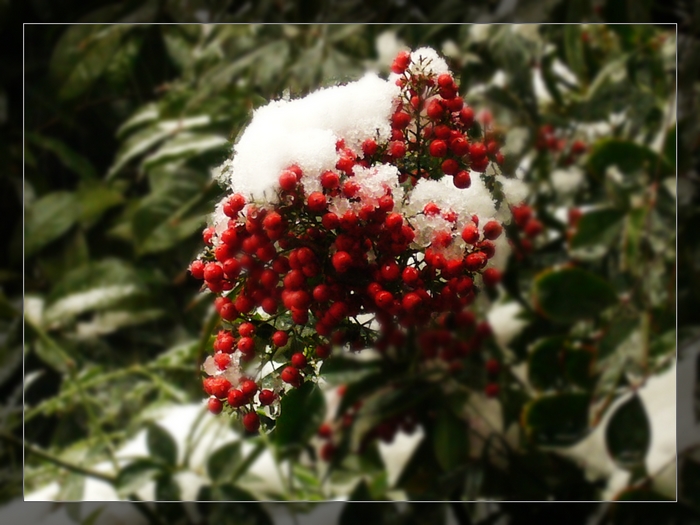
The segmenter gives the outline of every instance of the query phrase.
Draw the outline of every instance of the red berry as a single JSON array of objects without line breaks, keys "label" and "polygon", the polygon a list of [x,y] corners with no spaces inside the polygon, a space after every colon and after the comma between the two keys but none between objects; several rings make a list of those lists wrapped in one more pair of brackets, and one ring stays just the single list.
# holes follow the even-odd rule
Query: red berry
[{"label": "red berry", "polygon": [[486,148],[483,143],[477,142],[479,143],[473,143],[470,145],[469,152],[472,161],[476,161],[485,157],[487,152]]},{"label": "red berry", "polygon": [[492,287],[499,283],[501,279],[501,272],[495,268],[488,268],[482,273],[483,281],[486,286]]},{"label": "red berry", "polygon": [[517,225],[522,228],[526,225],[532,216],[532,210],[529,206],[525,204],[520,205],[512,207],[512,212],[514,220]]},{"label": "red berry", "polygon": [[372,139],[366,139],[361,146],[363,152],[365,156],[372,156],[376,154],[378,147],[377,143]]},{"label": "red berry", "polygon": [[283,282],[285,289],[292,291],[300,289],[304,284],[306,280],[304,273],[298,269],[293,269],[284,277]]},{"label": "red berry", "polygon": [[538,220],[533,218],[528,221],[523,228],[524,232],[527,236],[531,238],[535,237],[541,233],[544,228],[542,223]]},{"label": "red berry", "polygon": [[223,270],[226,277],[231,280],[235,280],[238,276],[240,274],[241,268],[240,262],[237,259],[231,258],[223,263]]},{"label": "red berry", "polygon": [[212,395],[218,398],[222,398],[226,396],[227,393],[231,387],[231,383],[223,377],[217,376],[212,377],[208,377],[204,379],[203,384],[204,391],[209,395]]},{"label": "red berry", "polygon": [[220,352],[214,355],[214,360],[219,370],[225,370],[231,362],[231,357],[228,353]]},{"label": "red berry", "polygon": [[500,371],[500,364],[498,360],[492,358],[486,361],[485,366],[486,370],[489,375],[494,376],[498,375]]},{"label": "red berry", "polygon": [[352,257],[347,252],[343,251],[339,251],[334,254],[332,258],[332,262],[333,266],[338,273],[344,273],[348,271],[352,265]]},{"label": "red berry", "polygon": [[327,358],[330,354],[330,347],[327,345],[319,345],[315,347],[315,352],[316,356],[320,359],[324,359]]},{"label": "red berry", "polygon": [[320,451],[320,456],[322,460],[327,462],[331,461],[335,452],[335,445],[331,442],[326,442],[322,447]]},{"label": "red berry", "polygon": [[448,88],[453,86],[454,82],[454,81],[451,75],[447,73],[443,73],[438,76],[437,81],[438,86],[444,88]]},{"label": "red berry", "polygon": [[258,385],[254,381],[250,380],[244,380],[240,385],[240,389],[244,395],[248,398],[252,398],[258,389]]},{"label": "red berry", "polygon": [[502,233],[502,227],[500,223],[496,221],[489,221],[484,225],[483,230],[484,236],[486,239],[493,240],[497,239]]},{"label": "red berry", "polygon": [[391,120],[393,127],[399,129],[403,129],[407,127],[411,120],[411,118],[409,114],[403,111],[398,111],[393,115]]},{"label": "red berry", "polygon": [[243,424],[246,430],[252,433],[257,432],[260,426],[260,420],[258,414],[254,412],[249,412],[243,416]]},{"label": "red berry", "polygon": [[581,154],[585,152],[587,148],[585,143],[580,140],[577,140],[572,143],[571,152],[577,155]]},{"label": "red berry", "polygon": [[448,175],[453,175],[457,173],[459,169],[459,165],[457,161],[453,159],[447,159],[441,163],[441,168],[444,173]]},{"label": "red berry", "polygon": [[262,405],[269,405],[273,403],[276,397],[273,391],[269,390],[270,389],[260,390],[259,396],[259,400]]},{"label": "red berry", "polygon": [[208,399],[208,409],[211,413],[216,415],[221,413],[223,408],[223,405],[222,401],[217,398],[213,397]]},{"label": "red berry", "polygon": [[267,230],[276,231],[281,229],[283,225],[283,220],[281,215],[277,211],[272,211],[266,215],[266,216],[263,220],[263,228]]},{"label": "red berry", "polygon": [[424,206],[423,211],[426,215],[437,215],[439,214],[441,210],[439,206],[435,203],[433,202],[429,202]]},{"label": "red berry", "polygon": [[327,302],[330,298],[330,289],[327,285],[323,284],[318,284],[314,289],[312,294],[314,299],[315,300],[321,303]]},{"label": "red berry", "polygon": [[216,340],[214,344],[215,349],[225,353],[231,353],[233,349],[234,340],[231,333],[227,331],[220,331],[217,335]]},{"label": "red berry", "polygon": [[329,230],[335,229],[339,227],[340,222],[338,216],[334,213],[330,212],[324,214],[322,218],[322,223],[323,227]]},{"label": "red berry", "polygon": [[469,172],[465,171],[460,171],[453,177],[453,182],[456,187],[460,189],[465,189],[470,187],[471,183],[471,178]]},{"label": "red berry", "polygon": [[397,263],[393,260],[383,264],[380,269],[381,274],[382,278],[386,281],[391,281],[395,280],[399,277],[400,273],[400,269]]},{"label": "red berry", "polygon": [[239,407],[245,405],[247,401],[246,397],[243,392],[239,389],[231,389],[228,393],[227,400],[230,406],[235,407],[233,408]]},{"label": "red berry", "polygon": [[[459,96],[454,96],[447,100],[445,104],[450,112],[459,112],[463,108],[464,104],[463,98]],[[456,95],[456,91],[455,94]]]},{"label": "red berry", "polygon": [[280,187],[285,191],[292,191],[296,186],[298,181],[295,173],[290,170],[284,170],[280,175],[279,179]]},{"label": "red berry", "polygon": [[238,350],[245,354],[249,354],[253,352],[255,347],[254,339],[251,337],[241,337],[238,342],[237,345]]},{"label": "red berry", "polygon": [[438,139],[434,140],[430,143],[429,150],[430,155],[434,157],[444,157],[447,152],[447,143],[443,140]]},{"label": "red berry", "polygon": [[325,195],[320,192],[314,192],[309,195],[307,200],[307,204],[310,211],[316,213],[322,212],[326,207],[327,204]]},{"label": "red berry", "polygon": [[392,72],[399,74],[402,74],[408,67],[410,63],[410,54],[406,51],[400,51],[394,60],[391,67]]},{"label": "red berry", "polygon": [[466,155],[469,151],[469,144],[467,140],[461,137],[458,137],[450,142],[450,148],[454,153],[455,155],[460,156]]},{"label": "red berry", "polygon": [[405,154],[407,149],[405,142],[397,140],[390,142],[388,150],[390,156],[395,159],[402,158]]},{"label": "red berry", "polygon": [[463,107],[460,112],[460,119],[465,128],[469,128],[473,125],[474,121],[474,113],[472,108],[468,107]]},{"label": "red berry", "polygon": [[465,259],[465,265],[467,270],[471,272],[477,271],[484,267],[488,261],[486,255],[480,252],[476,252],[468,255]]},{"label": "red berry", "polygon": [[410,292],[403,297],[402,301],[402,305],[405,310],[410,312],[416,309],[422,302],[421,296],[416,293]]},{"label": "red berry", "polygon": [[288,334],[283,331],[276,331],[272,336],[272,343],[277,347],[281,347],[286,345],[288,341]]},{"label": "red berry", "polygon": [[190,268],[190,272],[192,276],[196,279],[201,280],[204,278],[204,274],[205,264],[200,260],[196,260],[191,263]]},{"label": "red berry", "polygon": [[444,113],[444,108],[440,101],[433,99],[428,105],[426,111],[428,117],[432,120],[437,120],[441,119]]},{"label": "red berry", "polygon": [[473,222],[469,222],[471,223],[466,224],[461,234],[462,239],[469,244],[475,244],[479,239],[479,232],[477,226]]},{"label": "red berry", "polygon": [[390,292],[386,291],[382,291],[377,293],[375,297],[375,301],[378,306],[383,309],[387,309],[392,305],[394,300],[393,296]]},{"label": "red berry", "polygon": [[[583,214],[581,210],[577,208],[571,208],[568,212],[568,222],[571,227],[576,227]],[[194,271],[193,274],[194,276]]]},{"label": "red berry", "polygon": [[285,382],[291,384],[295,386],[300,382],[301,376],[298,369],[292,366],[286,366],[282,371],[280,375],[281,379]]},{"label": "red berry", "polygon": [[206,281],[217,282],[223,280],[224,274],[222,266],[213,262],[209,262],[205,267],[203,273],[204,278]]},{"label": "red berry", "polygon": [[215,233],[215,231],[213,227],[209,227],[204,230],[202,234],[203,240],[205,244],[210,245],[212,243],[212,239]]},{"label": "red berry", "polygon": [[233,321],[239,316],[239,312],[235,305],[231,303],[226,303],[228,304],[223,305],[219,313],[222,319],[229,321]]},{"label": "red berry", "polygon": [[386,218],[384,222],[388,230],[394,230],[400,228],[403,224],[403,218],[401,214],[397,213],[390,213]]},{"label": "red berry", "polygon": [[291,362],[292,366],[298,369],[302,369],[306,367],[307,363],[307,360],[303,353],[298,352],[293,354],[291,358]]},{"label": "red berry", "polygon": [[346,180],[343,186],[342,190],[345,197],[351,198],[355,197],[361,188],[359,184],[354,180]]},{"label": "red berry", "polygon": [[323,424],[319,426],[319,428],[317,432],[319,436],[326,439],[331,437],[332,431],[330,424],[326,422],[323,423]]},{"label": "red berry", "polygon": [[411,285],[418,281],[420,275],[419,271],[415,268],[409,266],[404,269],[402,273],[402,279],[406,284]]},{"label": "red berry", "polygon": [[249,322],[243,322],[238,328],[238,332],[241,337],[252,337],[255,332],[255,325]]},{"label": "red berry", "polygon": [[497,397],[500,391],[499,385],[496,383],[490,383],[488,384],[487,384],[484,390],[485,395],[490,398]]},{"label": "red berry", "polygon": [[327,171],[322,174],[320,179],[322,187],[325,189],[333,189],[339,187],[340,178],[338,174],[331,171]]},{"label": "red berry", "polygon": [[269,315],[273,315],[277,312],[278,306],[278,301],[272,297],[268,297],[262,300],[261,306],[263,310]]}]

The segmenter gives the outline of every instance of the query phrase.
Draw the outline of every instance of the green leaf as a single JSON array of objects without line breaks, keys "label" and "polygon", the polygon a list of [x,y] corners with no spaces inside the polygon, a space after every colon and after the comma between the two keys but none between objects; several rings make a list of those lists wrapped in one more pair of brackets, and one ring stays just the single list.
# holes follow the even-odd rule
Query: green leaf
[{"label": "green leaf", "polygon": [[433,440],[434,452],[438,462],[444,471],[448,472],[456,468],[464,465],[469,459],[469,444],[467,424],[464,420],[458,417],[450,409],[442,409],[438,414],[435,424]]},{"label": "green leaf", "polygon": [[161,471],[162,467],[149,459],[140,459],[131,463],[119,471],[116,484],[117,492],[123,497],[127,497],[141,489],[146,484],[154,479]]},{"label": "green leaf", "polygon": [[565,268],[558,270],[551,270],[541,273],[535,280],[533,284],[533,301],[537,310],[543,315],[553,321],[561,323],[569,323],[588,318],[595,317],[608,307],[616,303],[618,299],[615,291],[609,283],[600,277],[588,271],[578,268]]},{"label": "green leaf", "polygon": [[643,464],[650,445],[651,437],[651,426],[644,406],[638,395],[633,395],[630,399],[617,408],[609,422],[605,432],[606,444],[609,454],[620,468],[632,469]]},{"label": "green leaf", "polygon": [[306,381],[303,385],[288,392],[281,400],[280,415],[276,423],[275,437],[278,445],[284,447],[305,444],[315,433],[325,417],[325,399],[319,387],[315,383]]},{"label": "green leaf", "polygon": [[177,501],[181,501],[181,489],[174,477],[169,473],[163,473],[156,478],[155,497],[156,501],[167,501],[172,502]]},{"label": "green leaf", "polygon": [[45,319],[50,322],[60,323],[71,319],[87,311],[108,309],[121,304],[124,300],[146,295],[148,291],[147,281],[130,265],[124,261],[116,259],[107,259],[100,261],[94,261],[85,266],[79,267],[65,275],[61,281],[55,285],[48,298],[48,302],[45,312]]},{"label": "green leaf", "polygon": [[61,481],[60,488],[57,498],[57,500],[64,501],[82,501],[84,497],[85,481],[86,479],[84,475],[75,473],[68,473],[65,478]]},{"label": "green leaf", "polygon": [[584,79],[586,76],[586,65],[584,57],[583,42],[581,32],[581,27],[575,24],[569,24],[564,26],[564,46],[567,63],[579,79]]},{"label": "green leaf", "polygon": [[367,397],[379,388],[386,385],[388,379],[386,373],[382,371],[369,374],[347,385],[347,389],[341,399],[336,413],[336,417],[340,417],[344,412],[362,398]]},{"label": "green leaf", "polygon": [[167,141],[155,152],[144,159],[143,166],[144,169],[150,169],[156,164],[182,157],[191,157],[199,155],[209,151],[222,149],[229,145],[228,139],[219,135],[200,133],[194,133],[182,132],[173,138]]},{"label": "green leaf", "polygon": [[639,327],[640,323],[639,317],[623,317],[618,315],[605,332],[598,346],[598,359],[603,360],[615,352],[621,344],[625,341],[632,335],[633,331]]},{"label": "green leaf", "polygon": [[67,168],[80,176],[83,180],[92,180],[97,178],[97,173],[91,162],[86,158],[73,150],[60,140],[50,137],[29,132],[24,135],[32,142],[42,148],[55,154],[61,163]]},{"label": "green leaf", "polygon": [[127,121],[125,121],[118,129],[116,133],[118,139],[123,138],[127,133],[140,126],[147,123],[151,123],[159,117],[160,115],[158,107],[155,103],[149,103],[139,108]]},{"label": "green leaf", "polygon": [[162,462],[166,465],[175,466],[178,459],[178,454],[177,445],[170,433],[161,426],[155,423],[150,423],[147,432],[147,445],[150,455],[155,459]]},{"label": "green leaf", "polygon": [[565,374],[569,383],[582,388],[589,388],[594,380],[593,369],[595,354],[593,350],[586,348],[568,348],[564,355],[564,364]]},{"label": "green leaf", "polygon": [[367,375],[372,373],[376,373],[379,362],[354,359],[341,356],[334,356],[324,361],[319,373],[328,381],[332,384],[344,384],[354,382]]},{"label": "green leaf", "polygon": [[124,197],[120,191],[100,183],[96,184],[85,184],[80,186],[76,194],[80,207],[80,221],[86,228],[92,226],[107,210],[124,202]]},{"label": "green leaf", "polygon": [[522,421],[527,436],[538,445],[553,446],[566,446],[574,444],[585,436],[589,430],[588,419],[589,403],[590,399],[588,394],[578,393],[561,394],[544,396],[530,402],[524,409]]},{"label": "green leaf", "polygon": [[588,247],[596,245],[604,245],[609,246],[618,236],[622,228],[622,219],[626,216],[623,211],[611,208],[592,211],[587,213],[582,216],[578,224],[575,235],[571,240],[571,248],[575,248]]},{"label": "green leaf", "polygon": [[63,99],[73,99],[85,92],[105,71],[109,65],[112,58],[123,43],[123,37],[135,29],[132,25],[91,25],[87,24],[68,27],[55,47],[50,66],[51,73],[57,84],[58,96]]},{"label": "green leaf", "polygon": [[588,167],[592,173],[602,178],[608,167],[617,166],[620,171],[628,174],[640,170],[650,170],[658,168],[664,173],[671,173],[672,169],[668,162],[648,147],[629,141],[618,139],[601,139],[592,146],[588,159]]},{"label": "green leaf", "polygon": [[555,336],[538,341],[533,347],[528,357],[528,379],[532,386],[540,390],[547,390],[561,387],[563,357],[566,350],[567,342],[567,337],[563,336]]},{"label": "green leaf", "polygon": [[216,483],[230,480],[233,476],[242,458],[241,444],[240,440],[223,445],[211,454],[207,462],[207,472],[210,478]]},{"label": "green leaf", "polygon": [[[415,386],[415,383],[397,387],[387,387],[375,392],[370,396],[364,399],[361,407],[358,412],[352,428],[350,446],[352,450],[358,450],[366,435],[379,424],[396,415],[402,414],[421,403],[427,398],[435,397],[439,394],[434,386],[428,385]],[[386,385],[386,378],[384,384]]]},{"label": "green leaf", "polygon": [[39,199],[32,204],[27,211],[25,219],[25,258],[33,255],[46,245],[62,236],[76,223],[80,216],[80,207],[75,194],[65,191],[51,193]]}]

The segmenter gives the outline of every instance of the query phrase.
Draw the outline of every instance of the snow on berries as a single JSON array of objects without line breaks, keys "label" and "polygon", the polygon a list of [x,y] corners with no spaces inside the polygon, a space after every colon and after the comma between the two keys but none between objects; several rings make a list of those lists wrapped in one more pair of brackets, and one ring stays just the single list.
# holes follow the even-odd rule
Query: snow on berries
[{"label": "snow on berries", "polygon": [[[204,361],[204,388],[211,413],[237,412],[250,433],[259,430],[261,413],[267,422],[279,414],[279,402],[288,391],[316,378],[319,366],[338,346],[356,351],[372,346],[390,357],[393,348],[405,343],[407,326],[416,331],[422,361],[440,359],[451,362],[473,353],[488,332],[485,328],[475,329],[469,308],[480,289],[498,285],[510,248],[502,225],[511,219],[511,207],[519,204],[524,198],[522,185],[514,179],[503,178],[497,166],[502,163],[501,138],[493,131],[490,115],[475,117],[474,110],[459,96],[459,86],[445,62],[432,48],[399,53],[386,81],[371,73],[356,82],[324,89],[297,100],[277,100],[255,111],[251,122],[234,147],[232,156],[214,174],[228,193],[216,207],[204,236],[206,248],[189,267],[193,277],[203,281],[203,289],[216,295],[215,307],[221,318],[221,330],[214,337],[213,354]],[[517,222],[529,237],[539,234],[523,207],[512,207]],[[451,331],[444,325],[446,315],[461,316],[463,329]],[[376,329],[361,328],[358,317],[374,316]],[[376,432],[385,438],[398,428],[397,424]],[[494,197],[493,181],[497,180],[502,194]]]}]

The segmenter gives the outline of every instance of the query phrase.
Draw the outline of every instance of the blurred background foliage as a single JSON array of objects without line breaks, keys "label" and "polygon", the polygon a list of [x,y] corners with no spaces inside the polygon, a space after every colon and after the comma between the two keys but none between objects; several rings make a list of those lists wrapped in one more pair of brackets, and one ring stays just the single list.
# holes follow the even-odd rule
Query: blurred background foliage
[{"label": "blurred background foliage", "polygon": [[[644,196],[656,180],[653,172],[639,174],[646,154],[666,177],[673,174],[675,135],[668,135],[658,154],[649,153],[659,130],[670,124],[665,105],[674,89],[675,56],[664,56],[664,39],[673,38],[673,27],[634,26],[542,26],[514,32],[507,25],[480,32],[463,25],[259,26],[149,25],[153,22],[323,22],[349,20],[378,23],[500,21],[507,17],[520,21],[650,22],[656,20],[678,22],[678,232],[667,221],[675,212],[670,179],[659,186],[659,237],[678,234],[678,296],[674,298],[674,251],[667,245],[649,247],[650,254],[609,250],[632,261],[649,260],[631,276],[658,289],[644,289],[642,296],[656,298],[648,306],[658,324],[652,328],[661,359],[646,370],[650,375],[667,364],[678,300],[678,351],[697,338],[700,285],[698,278],[700,208],[695,190],[700,162],[698,15],[690,2],[545,1],[487,2],[465,6],[458,1],[369,3],[365,2],[154,1],[93,4],[88,10],[82,2],[27,2],[23,7],[34,21],[124,22],[128,25],[27,25],[24,29],[24,91],[21,65],[16,59],[4,61],[0,114],[4,166],[0,192],[6,233],[0,258],[2,343],[2,500],[22,494],[22,362],[24,357],[25,437],[29,447],[24,480],[29,490],[58,479],[64,499],[79,499],[85,472],[67,470],[62,462],[82,466],[115,460],[115,449],[140,430],[148,429],[153,451],[166,451],[159,466],[138,464],[110,481],[127,497],[137,478],[157,477],[160,493],[179,499],[172,475],[188,466],[173,459],[171,437],[149,423],[157,406],[201,400],[199,369],[213,321],[209,303],[184,270],[201,247],[200,231],[222,190],[210,181],[209,169],[220,163],[255,108],[286,93],[298,97],[320,86],[356,79],[370,65],[386,70],[390,62],[377,54],[377,38],[391,30],[408,46],[430,45],[447,53],[465,92],[476,86],[473,105],[491,107],[504,128],[525,130],[522,147],[513,160],[534,149],[537,128],[548,123],[575,136],[578,127],[632,109],[612,123],[613,139],[596,143],[584,169],[594,191],[557,204],[569,206],[605,201],[625,215],[599,216],[578,248],[615,242],[634,249],[635,217],[629,196]],[[542,155],[529,174],[541,200],[532,202],[545,223],[563,233],[558,243],[518,268],[524,279],[571,256],[562,246],[566,226],[547,213],[556,197],[546,192],[547,176],[555,161]],[[694,475],[700,464],[689,455],[681,472],[679,498],[683,503],[673,518],[697,516],[700,500]],[[18,36],[19,5],[2,3],[4,54]],[[248,498],[233,481],[211,485],[213,499]],[[606,168],[615,163],[637,187],[602,184]],[[445,511],[438,505],[431,517],[387,511],[382,521],[428,522]],[[540,507],[501,506],[498,512],[517,524]],[[542,105],[533,86],[533,68],[538,68],[552,102]],[[616,523],[634,522],[635,512],[609,507],[604,518]],[[594,490],[569,463],[556,464],[562,476],[580,480],[579,490]],[[521,488],[500,486],[491,495],[517,500]],[[260,523],[270,519],[262,512],[241,510],[238,518]],[[587,265],[621,264],[588,254]],[[554,62],[564,63],[576,79],[563,77]],[[492,82],[496,71],[505,71],[507,83]],[[637,492],[627,499],[648,499],[655,494]],[[560,497],[595,499],[564,491]],[[626,290],[625,274],[613,286]],[[641,135],[637,150],[628,144]],[[598,510],[588,506],[583,517]]]}]

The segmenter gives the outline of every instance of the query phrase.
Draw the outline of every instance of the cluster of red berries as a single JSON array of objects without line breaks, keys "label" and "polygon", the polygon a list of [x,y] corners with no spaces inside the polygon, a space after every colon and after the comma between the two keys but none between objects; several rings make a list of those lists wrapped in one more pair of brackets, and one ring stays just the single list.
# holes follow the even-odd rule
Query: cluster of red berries
[{"label": "cluster of red berries", "polygon": [[[274,417],[276,404],[287,390],[315,377],[318,362],[330,356],[332,347],[346,345],[355,350],[372,346],[383,352],[402,344],[410,330],[418,335],[422,358],[450,361],[470,355],[490,332],[487,325],[475,325],[472,313],[466,310],[478,291],[477,274],[486,287],[500,282],[500,272],[486,267],[496,251],[496,241],[504,230],[497,220],[480,221],[478,215],[463,216],[446,206],[430,201],[421,210],[408,212],[411,184],[400,186],[411,177],[414,185],[420,176],[436,179],[449,175],[459,189],[470,187],[469,170],[484,171],[491,160],[503,161],[496,139],[476,140],[473,113],[457,95],[457,86],[449,74],[431,75],[419,65],[411,70],[402,53],[394,64],[402,90],[391,121],[392,137],[385,143],[369,136],[357,152],[341,138],[336,142],[337,166],[317,175],[304,173],[298,165],[290,165],[279,174],[276,203],[258,203],[237,192],[220,204],[227,222],[204,230],[205,252],[190,265],[191,274],[216,296],[215,306],[224,323],[214,342],[214,353],[205,363],[204,391],[210,396],[209,409],[216,414],[227,408],[240,414],[245,428],[252,433],[260,427],[259,409]],[[449,226],[434,232],[427,245],[418,243],[418,218],[437,218]],[[449,330],[445,323],[453,311],[459,326],[474,328],[469,340],[461,339],[459,330]],[[378,322],[379,330],[371,329],[357,318],[369,314]],[[266,365],[283,363],[265,376],[262,372]],[[388,429],[376,435],[389,437]]]},{"label": "cluster of red berries", "polygon": [[468,188],[472,182],[469,171],[484,172],[491,161],[502,165],[504,158],[500,151],[501,141],[497,133],[489,129],[491,124],[491,113],[483,112],[480,127],[475,121],[474,111],[458,94],[459,88],[452,75],[445,73],[437,75],[426,75],[419,63],[411,68],[411,57],[406,51],[397,56],[392,65],[392,71],[400,76],[396,82],[402,89],[402,95],[397,108],[391,119],[392,135],[386,154],[395,161],[401,172],[402,181],[409,179],[414,183],[420,178],[439,178],[445,175],[451,176],[456,187],[462,189]]},{"label": "cluster of red berries", "polygon": [[535,147],[540,151],[548,151],[559,156],[561,165],[567,166],[571,164],[588,149],[586,143],[579,139],[570,141],[559,135],[551,124],[547,124],[540,127],[536,138]]},{"label": "cluster of red berries", "polygon": [[520,204],[511,208],[514,223],[517,229],[517,233],[514,237],[517,244],[511,239],[509,240],[515,249],[515,256],[519,261],[531,254],[533,250],[533,240],[539,236],[544,232],[545,228],[542,222],[537,219],[534,210],[528,204]]}]

